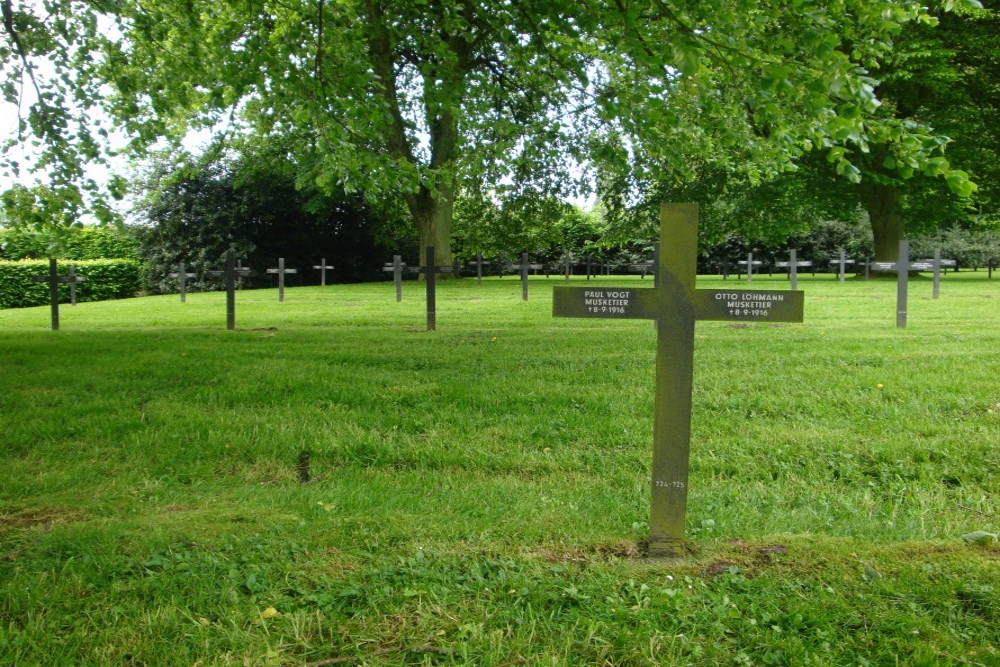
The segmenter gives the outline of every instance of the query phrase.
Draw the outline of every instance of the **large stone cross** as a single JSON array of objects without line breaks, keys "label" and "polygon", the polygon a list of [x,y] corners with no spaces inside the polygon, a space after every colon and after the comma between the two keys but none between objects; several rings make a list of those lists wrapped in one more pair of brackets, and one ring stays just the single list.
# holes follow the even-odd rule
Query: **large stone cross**
[{"label": "large stone cross", "polygon": [[802,322],[804,297],[802,291],[767,291],[747,289],[695,289],[696,271],[698,209],[696,204],[664,204],[661,208],[661,226],[657,269],[658,285],[652,288],[614,287],[554,287],[553,314],[558,317],[649,319],[657,321],[656,386],[653,459],[652,466],[649,556],[654,557],[676,557],[682,553],[687,502],[693,378],[694,325],[697,320],[783,322]]}]

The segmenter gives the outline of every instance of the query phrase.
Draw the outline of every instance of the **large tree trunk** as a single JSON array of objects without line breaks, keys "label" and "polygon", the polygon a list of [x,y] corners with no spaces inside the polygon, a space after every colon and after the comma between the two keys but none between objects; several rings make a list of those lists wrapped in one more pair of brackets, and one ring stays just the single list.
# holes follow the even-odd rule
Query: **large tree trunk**
[{"label": "large tree trunk", "polygon": [[861,185],[864,204],[868,213],[874,236],[874,252],[876,261],[897,261],[899,241],[904,238],[904,220],[900,204],[900,193],[894,185],[870,183]]},{"label": "large tree trunk", "polygon": [[[435,265],[440,266],[449,266],[454,263],[450,244],[455,198],[455,189],[453,185],[439,186],[436,196],[424,187],[417,195],[406,197],[407,205],[418,230],[420,260],[421,266],[425,262],[427,246],[432,246],[435,250]],[[456,274],[438,274],[444,277],[451,277]]]}]

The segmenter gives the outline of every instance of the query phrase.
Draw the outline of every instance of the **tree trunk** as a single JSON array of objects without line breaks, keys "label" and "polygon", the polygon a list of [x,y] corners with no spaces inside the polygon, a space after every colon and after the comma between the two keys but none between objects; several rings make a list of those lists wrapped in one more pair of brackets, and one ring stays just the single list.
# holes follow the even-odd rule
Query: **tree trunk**
[{"label": "tree trunk", "polygon": [[863,201],[869,217],[873,232],[875,261],[897,261],[899,241],[904,238],[904,220],[900,204],[900,193],[894,185],[870,183],[862,185]]},{"label": "tree trunk", "polygon": [[[425,262],[427,246],[435,247],[435,264],[439,266],[449,266],[453,264],[451,245],[451,235],[456,188],[451,184],[439,186],[436,198],[428,189],[424,188],[417,194],[406,198],[407,205],[418,230],[420,260],[421,266]],[[441,277],[455,277],[451,274],[437,274]]]}]

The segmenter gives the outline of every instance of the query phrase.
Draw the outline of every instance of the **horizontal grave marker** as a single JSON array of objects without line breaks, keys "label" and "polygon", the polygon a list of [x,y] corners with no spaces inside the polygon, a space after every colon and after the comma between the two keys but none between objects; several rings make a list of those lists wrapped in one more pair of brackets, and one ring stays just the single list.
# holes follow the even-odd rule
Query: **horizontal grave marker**
[{"label": "horizontal grave marker", "polygon": [[682,553],[686,515],[693,379],[694,325],[697,320],[788,322],[802,322],[804,294],[797,291],[768,291],[747,289],[695,290],[698,210],[695,204],[662,205],[659,252],[657,259],[657,284],[654,288],[594,287],[555,287],[553,294],[553,315],[557,317],[652,319],[657,323],[656,387],[651,496],[649,555],[653,557],[676,557]]}]

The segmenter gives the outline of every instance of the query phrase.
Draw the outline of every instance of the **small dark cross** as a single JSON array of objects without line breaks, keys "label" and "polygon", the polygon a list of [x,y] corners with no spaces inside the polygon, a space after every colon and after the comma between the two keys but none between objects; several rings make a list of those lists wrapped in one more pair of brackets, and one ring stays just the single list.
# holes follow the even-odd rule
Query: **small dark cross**
[{"label": "small dark cross", "polygon": [[224,271],[210,271],[208,275],[217,276],[224,276],[226,285],[227,325],[227,330],[235,330],[235,295],[237,279],[251,274],[251,270],[242,266],[237,267],[234,250],[230,249],[226,254]]},{"label": "small dark cross", "polygon": [[753,253],[749,253],[747,260],[741,260],[737,262],[738,267],[747,266],[747,284],[752,283],[753,271],[754,266],[763,266],[763,261],[753,259]]},{"label": "small dark cross", "polygon": [[319,269],[321,272],[321,286],[326,286],[326,273],[327,269],[332,270],[336,267],[326,264],[326,259],[321,257],[321,261],[320,265],[313,265],[312,269]]},{"label": "small dark cross", "polygon": [[563,260],[564,264],[565,276],[565,281],[568,282],[572,271],[572,257],[569,251],[565,251]]},{"label": "small dark cross", "polygon": [[789,278],[791,282],[791,290],[797,290],[797,268],[802,267],[806,268],[814,266],[812,261],[797,261],[797,250],[793,249],[790,252],[790,259],[786,262],[783,261],[775,263],[775,267],[782,268],[788,268],[789,274]]},{"label": "small dark cross", "polygon": [[425,264],[416,268],[416,270],[425,274],[427,314],[427,330],[432,331],[436,330],[436,273],[449,273],[454,271],[454,267],[450,266],[439,266],[435,265],[434,256],[434,246],[428,246],[425,251]]},{"label": "small dark cross", "polygon": [[178,263],[178,271],[173,273],[168,274],[168,277],[177,279],[179,284],[180,299],[181,303],[186,302],[186,279],[196,277],[196,273],[189,273],[185,272],[185,263],[182,261]]},{"label": "small dark cross", "polygon": [[284,265],[284,258],[279,258],[278,262],[279,266],[276,268],[271,268],[267,269],[267,273],[272,274],[277,274],[279,283],[279,302],[284,302],[285,280],[285,275],[298,273],[296,269],[286,269]]},{"label": "small dark cross", "polygon": [[529,264],[528,253],[522,253],[519,267],[522,289],[522,300],[527,301],[528,299],[528,271],[532,270],[536,272],[545,267],[541,264]]},{"label": "small dark cross", "polygon": [[58,273],[57,260],[54,258],[49,258],[49,271],[48,275],[35,275],[31,277],[34,282],[49,282],[51,313],[51,328],[54,331],[59,329],[59,283],[69,283],[72,287],[77,282],[86,280],[86,276],[76,276],[74,267],[70,267],[70,274],[66,276],[60,276]]},{"label": "small dark cross", "polygon": [[695,321],[702,320],[776,322],[802,322],[804,297],[802,291],[767,291],[747,289],[696,289],[698,206],[694,204],[666,204],[661,207],[660,254],[657,263],[658,286],[652,288],[554,287],[553,315],[559,317],[651,319],[657,322],[656,385],[653,458],[652,470],[649,556],[654,557],[675,557],[681,555],[685,528],[690,444]]},{"label": "small dark cross", "polygon": [[905,328],[907,324],[908,277],[909,271],[923,271],[934,270],[933,262],[910,262],[909,257],[909,240],[901,240],[899,243],[898,258],[897,262],[870,262],[871,268],[880,271],[897,271],[897,311],[896,324],[897,328]]},{"label": "small dark cross", "polygon": [[840,283],[844,283],[846,276],[846,265],[851,264],[855,264],[855,260],[851,259],[846,259],[846,255],[845,251],[842,247],[839,251],[839,259],[830,261],[831,264],[838,264],[838,277]]}]

